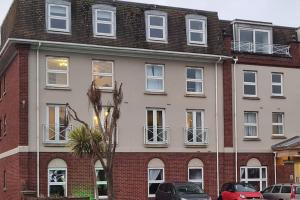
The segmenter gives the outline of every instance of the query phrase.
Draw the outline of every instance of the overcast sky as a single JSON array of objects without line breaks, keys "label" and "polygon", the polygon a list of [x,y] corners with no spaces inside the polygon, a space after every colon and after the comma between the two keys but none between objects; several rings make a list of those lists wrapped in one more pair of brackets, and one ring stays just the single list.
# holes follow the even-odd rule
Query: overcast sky
[{"label": "overcast sky", "polygon": [[[155,4],[190,8],[203,10],[216,11],[219,13],[219,18],[224,19],[231,20],[236,18],[241,19],[253,20],[271,22],[276,25],[299,27],[300,25],[300,0],[127,0],[127,1],[148,3]],[[0,25],[2,22],[12,1],[13,0],[0,0]]]}]

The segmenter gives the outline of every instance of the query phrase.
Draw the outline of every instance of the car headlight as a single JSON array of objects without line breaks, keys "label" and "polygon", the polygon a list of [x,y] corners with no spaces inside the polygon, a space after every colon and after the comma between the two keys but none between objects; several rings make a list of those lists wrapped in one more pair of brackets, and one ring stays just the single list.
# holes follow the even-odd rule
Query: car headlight
[{"label": "car headlight", "polygon": [[240,194],[240,198],[245,199],[246,199],[246,196],[242,194]]},{"label": "car headlight", "polygon": [[180,199],[182,200],[186,200],[188,199],[182,198]]}]

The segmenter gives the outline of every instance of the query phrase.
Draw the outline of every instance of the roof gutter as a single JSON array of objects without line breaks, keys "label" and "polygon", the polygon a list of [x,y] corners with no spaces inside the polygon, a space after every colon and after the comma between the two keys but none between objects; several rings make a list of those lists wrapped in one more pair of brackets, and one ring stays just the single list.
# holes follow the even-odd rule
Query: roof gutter
[{"label": "roof gutter", "polygon": [[155,56],[165,56],[169,57],[188,58],[192,58],[196,59],[203,58],[217,60],[220,58],[225,59],[231,59],[233,58],[229,56],[209,54],[195,53],[184,52],[172,51],[157,50],[147,49],[135,48],[121,47],[117,47],[98,45],[87,44],[75,43],[61,42],[41,40],[24,39],[14,38],[8,38],[6,42],[0,52],[0,57],[2,56],[5,51],[9,46],[10,45],[16,43],[33,44],[38,46],[38,44],[43,43],[43,46],[55,47],[58,46],[63,46],[66,48],[80,49],[87,50],[95,50],[99,51],[100,50],[110,52],[115,52],[136,55],[141,55],[145,54]]}]

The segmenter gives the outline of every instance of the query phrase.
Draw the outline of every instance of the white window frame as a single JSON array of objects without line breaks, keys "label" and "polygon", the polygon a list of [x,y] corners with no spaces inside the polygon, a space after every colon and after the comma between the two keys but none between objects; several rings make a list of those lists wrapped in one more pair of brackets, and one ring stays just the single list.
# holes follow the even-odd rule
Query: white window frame
[{"label": "white window frame", "polygon": [[[96,181],[97,189],[97,191],[95,191],[96,194],[94,195],[98,195],[98,189],[98,185],[107,185],[108,184],[107,181]],[[97,167],[96,166],[95,171],[97,177],[97,171],[102,170],[104,171],[105,170],[101,167]],[[100,200],[101,199],[107,199],[108,196],[107,195],[105,196],[98,196]]]},{"label": "white window frame", "polygon": [[[244,121],[243,125],[244,123],[243,129],[244,127],[244,138],[258,138],[258,112],[254,111],[245,111],[244,113],[243,120],[246,113],[255,113],[256,123],[247,123]],[[256,127],[256,136],[247,136],[245,130],[246,125],[248,127]]]},{"label": "white window frame", "polygon": [[[189,94],[204,94],[204,68],[202,67],[186,67],[186,93]],[[202,78],[203,79],[189,79],[188,76],[188,69],[192,69],[201,70]],[[203,92],[194,92],[188,91],[188,82],[191,82],[202,83],[201,91]]]},{"label": "white window frame", "polygon": [[[284,128],[284,118],[285,120],[284,115],[284,113],[282,112],[272,112],[272,135],[275,136],[284,136],[284,131],[285,133]],[[275,122],[273,122],[273,114],[281,114],[282,116],[282,121],[281,123]],[[274,134],[273,131],[273,127],[276,126],[282,126],[283,133],[281,134]]]},{"label": "white window frame", "polygon": [[[112,87],[97,87],[97,89],[109,90],[113,90],[114,88],[114,63],[113,61],[97,60],[93,60],[92,63],[92,81],[94,81],[94,76],[112,77]],[[98,72],[100,73],[95,73],[93,72],[94,64],[94,63],[98,63],[96,62],[103,62],[110,63],[112,68],[112,72],[110,73],[104,73]]]},{"label": "white window frame", "polygon": [[[68,192],[67,191],[68,181],[67,168],[62,168],[50,167],[52,168],[48,168],[47,180],[48,186],[48,197],[50,197],[50,186],[55,185],[64,185],[65,187],[65,192],[64,197],[67,197]],[[55,184],[51,182],[49,182],[49,178],[50,170],[57,170],[55,171],[60,170],[65,170],[65,182],[63,182],[55,183]]]},{"label": "white window frame", "polygon": [[[61,124],[59,122],[59,117],[60,119],[59,113],[60,115],[59,110],[62,106],[63,107],[66,109],[66,105],[60,104],[62,105],[56,104],[49,104],[47,105],[46,114],[46,126],[47,124],[46,131],[46,138],[45,142],[47,143],[50,142],[55,144],[62,143],[66,143],[68,140],[67,133],[68,129],[69,128],[65,127],[66,134],[66,136],[65,140],[60,140],[60,128]],[[50,140],[49,137],[49,126],[53,124],[48,124],[49,122],[49,107],[54,107],[55,109],[55,140]],[[67,115],[67,111],[65,111],[66,113]]]},{"label": "white window frame", "polygon": [[[268,45],[271,45],[271,30],[256,29],[250,28],[239,28],[238,30],[239,38],[240,43],[241,41],[241,30],[248,31],[252,31],[252,35],[253,41],[252,46],[253,44],[253,52],[256,53],[256,38],[255,33],[258,32],[267,32],[268,34]],[[269,52],[268,52],[270,55],[272,50],[270,46],[269,48]],[[239,44],[239,46],[239,52],[241,49]]]},{"label": "white window frame", "polygon": [[[116,8],[108,5],[93,5],[93,24],[94,36],[97,37],[113,38],[114,40],[116,37]],[[99,23],[102,24],[107,24],[111,25],[111,33],[104,33],[98,32],[97,26]],[[99,10],[101,12],[107,12],[111,13],[111,21],[108,21],[98,20],[98,14]]]},{"label": "white window frame", "polygon": [[[199,183],[201,183],[202,187],[203,190],[204,188],[204,176],[203,167],[188,167],[188,182]],[[202,174],[202,179],[190,179],[190,169],[197,169],[201,170]]]},{"label": "white window frame", "polygon": [[[148,191],[148,197],[155,197],[155,194],[150,194],[149,185],[152,183],[163,183],[165,180],[165,172],[164,168],[160,167],[154,168],[151,167],[150,169],[148,166],[148,181],[147,185]],[[163,176],[163,180],[158,180],[160,181],[156,180],[149,180],[150,176],[150,170],[162,170]]]},{"label": "white window frame", "polygon": [[[193,15],[187,15],[186,18],[187,35],[187,39],[188,45],[207,46],[207,18],[203,16]],[[202,33],[203,35],[203,40],[201,41],[193,41],[191,38],[191,33]],[[202,30],[192,29],[191,28],[191,21],[202,22]]]},{"label": "white window frame", "polygon": [[[159,11],[154,10],[150,10],[145,12],[146,26],[146,38],[147,42],[152,42],[167,43],[168,41],[168,21],[167,23],[168,18],[167,13]],[[158,17],[163,19],[163,26],[158,26],[150,25],[150,18],[153,17]],[[150,34],[150,28],[163,30],[163,37],[161,38],[155,37],[151,37]]]},{"label": "white window frame", "polygon": [[[68,2],[63,3],[65,4],[54,3],[56,2],[51,3],[51,0],[48,4],[47,2],[47,30],[49,31],[58,32],[69,33],[70,31],[71,12],[70,8],[71,6],[71,4],[68,5]],[[65,17],[57,16],[51,16],[51,6],[53,6],[62,7],[66,9],[66,15]],[[51,19],[55,19],[64,20],[66,21],[66,29],[54,28],[51,27]]]},{"label": "white window frame", "polygon": [[[257,97],[257,92],[258,94],[257,87],[257,73],[256,71],[244,70],[243,73],[243,93],[244,97]],[[245,94],[245,87],[246,85],[255,86],[255,93],[254,95],[250,94]],[[251,73],[255,75],[255,82],[246,82],[245,79],[245,73]]]},{"label": "white window frame", "polygon": [[[266,166],[256,167],[245,166],[241,166],[240,168],[240,181],[243,182],[248,183],[250,181],[255,181],[260,182],[260,190],[262,190],[262,182],[265,181],[266,183],[266,188],[268,185],[268,173],[267,168]],[[260,169],[260,175],[261,177],[257,179],[249,179],[248,176],[248,169]],[[262,178],[262,169],[264,168],[266,172],[266,178]],[[243,178],[241,177],[242,175],[242,169],[245,169],[245,178]]]},{"label": "white window frame", "polygon": [[[271,87],[272,96],[283,96],[284,92],[283,91],[283,73],[277,72],[272,72],[271,74],[272,88]],[[280,75],[281,81],[280,83],[274,82],[273,81],[273,75]],[[273,93],[273,86],[280,86],[281,90],[281,91],[280,95],[279,93]]]},{"label": "white window frame", "polygon": [[[61,88],[65,88],[69,87],[69,73],[70,63],[70,59],[66,57],[56,57],[50,56],[46,58],[46,86],[53,87]],[[57,70],[49,69],[48,66],[48,59],[51,59],[49,58],[54,59],[67,59],[68,63],[67,70]],[[67,83],[66,85],[62,84],[51,84],[47,81],[49,81],[48,76],[49,73],[62,74],[66,74],[67,76]]]},{"label": "white window frame", "polygon": [[[164,84],[165,80],[165,65],[161,64],[146,64],[145,67],[145,74],[146,78],[145,83],[146,87],[145,90],[149,92],[164,92],[165,90],[165,85],[164,87],[165,83]],[[157,66],[162,68],[162,76],[148,76],[147,70],[149,66],[150,67],[152,66]],[[162,88],[161,90],[149,89],[148,86],[148,79],[155,80],[162,80]]]},{"label": "white window frame", "polygon": [[[152,111],[153,113],[153,141],[148,141],[148,132],[146,132],[147,134],[146,136],[147,144],[155,144],[166,143],[164,142],[168,140],[166,133],[166,129],[165,120],[166,119],[165,114],[165,109],[153,108],[147,108],[146,111],[146,131],[148,131],[148,111]],[[161,128],[164,130],[164,136],[163,141],[157,141],[158,136],[157,133],[158,129],[157,124],[157,112],[160,111],[162,112],[162,117],[163,123]]]}]

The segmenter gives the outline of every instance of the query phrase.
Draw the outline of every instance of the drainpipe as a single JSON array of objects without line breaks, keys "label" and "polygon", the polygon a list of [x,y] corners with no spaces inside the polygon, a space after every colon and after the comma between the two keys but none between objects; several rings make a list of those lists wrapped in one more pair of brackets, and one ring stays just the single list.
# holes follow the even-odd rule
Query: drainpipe
[{"label": "drainpipe", "polygon": [[216,137],[217,147],[216,147],[217,165],[217,194],[219,194],[220,183],[219,168],[219,127],[218,110],[218,63],[220,63],[222,59],[222,57],[221,56],[215,64],[215,85],[216,83],[215,90],[215,121]]},{"label": "drainpipe", "polygon": [[276,169],[277,163],[277,152],[274,152],[274,181],[276,185],[277,183],[277,167]]},{"label": "drainpipe", "polygon": [[40,195],[40,132],[39,127],[40,129],[39,123],[40,119],[39,108],[40,110],[39,101],[39,62],[40,52],[41,42],[39,42],[38,45],[36,57],[36,130],[37,138],[36,136],[37,154],[37,166],[36,164],[37,170],[37,196],[39,199]]},{"label": "drainpipe", "polygon": [[236,86],[237,88],[236,77],[236,64],[238,61],[238,57],[233,57],[234,64],[233,67],[233,73],[234,91],[234,129],[235,147],[235,181],[238,182],[238,150],[237,127],[237,115],[236,117],[237,110],[237,91]]}]

